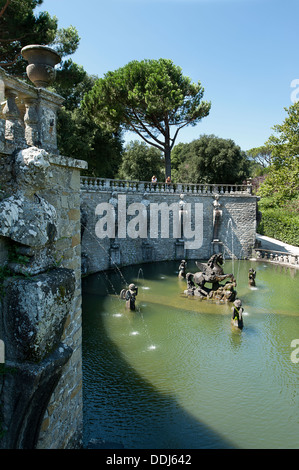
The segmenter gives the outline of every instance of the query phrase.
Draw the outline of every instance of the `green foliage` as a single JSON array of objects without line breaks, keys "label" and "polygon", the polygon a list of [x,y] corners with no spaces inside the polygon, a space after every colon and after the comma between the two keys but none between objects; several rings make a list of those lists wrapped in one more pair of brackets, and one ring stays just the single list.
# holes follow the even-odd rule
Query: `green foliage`
[{"label": "green foliage", "polygon": [[58,148],[63,155],[84,160],[88,162],[89,167],[87,171],[81,172],[90,176],[95,176],[113,178],[117,172],[121,162],[122,150],[122,145],[121,136],[105,132],[102,128],[95,123],[92,116],[83,114],[80,108],[80,103],[85,93],[91,90],[97,78],[87,74],[83,67],[76,64],[69,58],[58,71],[56,80],[53,86],[53,90],[65,98],[64,106],[59,110],[58,115],[57,134],[58,132]]},{"label": "green foliage", "polygon": [[[171,162],[173,171],[177,171],[179,167],[184,161],[186,157],[186,151],[188,150],[188,146],[189,144],[182,143],[178,143],[173,149],[171,153]],[[173,173],[173,177],[174,179],[174,175]]]},{"label": "green foliage", "polygon": [[122,156],[122,141],[120,135],[115,135],[104,132],[100,127],[96,125],[92,119],[87,116],[82,115],[80,108],[70,111],[64,108],[59,111],[57,128],[58,132],[58,147],[63,155],[84,160],[88,162],[88,170],[81,173],[91,176],[96,176],[110,178],[114,178],[120,165]]},{"label": "green foliage", "polygon": [[297,215],[299,214],[299,198],[295,199],[293,199],[285,202],[284,206],[285,210],[294,214]]},{"label": "green foliage", "polygon": [[247,157],[249,161],[249,169],[250,177],[254,180],[252,183],[254,187],[255,193],[258,188],[265,178],[265,177],[269,171],[269,166],[271,162],[271,151],[268,146],[260,146],[246,151]]},{"label": "green foliage", "polygon": [[186,144],[179,144],[178,149],[176,146],[173,151],[174,173],[174,177],[175,181],[194,183],[214,183],[233,184],[242,183],[249,175],[249,162],[244,152],[230,139],[219,138],[213,135],[203,135],[198,139]]},{"label": "green foliage", "polygon": [[129,179],[145,181],[151,181],[152,176],[155,175],[159,181],[164,181],[163,174],[163,158],[161,152],[155,148],[147,146],[144,142],[132,141],[127,146],[123,156],[122,163],[119,170],[118,176],[122,179]]},{"label": "green foliage", "polygon": [[[83,117],[79,110],[80,103],[84,95],[92,89],[97,77],[88,75],[82,66],[76,64],[70,59],[64,59],[58,67],[55,81],[52,85],[52,90],[64,97],[64,107],[58,112],[58,146],[62,154],[75,158],[80,158],[89,162],[90,166],[88,174],[111,177],[117,172],[121,157],[122,148],[120,137],[108,134],[100,129],[89,116]],[[0,0],[0,58],[2,65],[9,73],[26,78],[25,71],[27,63],[20,54],[21,48],[29,44],[46,44],[54,48],[63,58],[75,52],[79,45],[80,38],[75,27],[71,26],[67,28],[58,29],[58,21],[55,16],[51,17],[48,12],[41,12],[35,16],[34,9],[42,4],[43,0]]]},{"label": "green foliage", "polygon": [[[65,99],[63,108],[59,111],[57,128],[58,136],[58,146],[62,154],[75,158],[79,158],[88,161],[89,167],[87,174],[94,176],[99,176],[113,178],[117,172],[121,161],[122,149],[122,142],[119,134],[115,135],[102,130],[93,120],[91,115],[83,117],[80,106],[83,96],[91,90],[97,78],[87,74],[83,67],[75,63],[69,58],[63,60],[57,69],[56,79],[51,88]],[[0,0],[0,65],[10,73],[26,79],[25,71],[27,63],[20,54],[21,48],[29,44],[46,44],[54,48],[63,58],[75,52],[79,45],[80,38],[75,27],[71,26],[67,28],[58,29],[58,20],[55,16],[51,17],[48,12],[41,12],[37,15],[34,14],[35,7],[42,5],[43,0]]]},{"label": "green foliage", "polygon": [[262,197],[272,197],[275,203],[276,204],[280,204],[286,201],[298,196],[299,188],[299,163],[298,159],[289,159],[289,161],[282,166],[277,169],[274,165],[270,167],[269,172],[263,183],[261,185],[257,194]]},{"label": "green foliage", "polygon": [[290,164],[294,160],[298,160],[299,152],[299,101],[284,110],[287,112],[287,116],[281,125],[275,125],[273,129],[277,135],[271,135],[266,144],[271,149],[272,155],[271,163],[276,170]]},{"label": "green foliage", "polygon": [[[258,192],[261,185],[264,181],[266,177],[265,175],[260,175],[262,176],[256,176],[252,177],[250,176],[247,181],[250,182],[250,183],[252,187],[252,193],[253,195],[257,195]],[[249,174],[252,175],[250,168],[249,170]]]},{"label": "green foliage", "polygon": [[72,26],[70,26],[67,28],[58,29],[54,40],[51,44],[53,48],[57,51],[60,56],[63,57],[74,54],[78,48],[79,44],[81,38],[79,37],[77,29]]},{"label": "green foliage", "polygon": [[87,74],[83,67],[68,59],[62,65],[58,70],[56,79],[52,87],[53,90],[65,98],[64,105],[58,112],[58,122],[57,126],[58,140],[58,148],[63,155],[88,161],[89,169],[81,173],[93,176],[112,178],[116,175],[121,162],[122,150],[122,143],[120,135],[116,135],[103,131],[101,127],[95,124],[92,116],[83,114],[80,108],[80,103],[84,95],[92,89],[97,77]]},{"label": "green foliage", "polygon": [[260,186],[258,193],[261,199],[258,205],[262,215],[262,220],[258,227],[258,232],[264,235],[278,239],[287,243],[299,246],[299,101],[293,105],[285,109],[287,116],[281,125],[275,125],[273,128],[276,134],[270,136],[265,145],[271,149],[271,163],[266,177],[264,181]]},{"label": "green foliage", "polygon": [[[67,28],[58,29],[58,20],[56,16],[51,17],[48,12],[41,12],[37,15],[34,14],[34,9],[38,6],[42,5],[43,0],[0,0],[0,64],[5,70],[13,75],[18,75],[23,78],[26,78],[25,70],[28,63],[21,57],[21,49],[25,46],[31,44],[42,44],[51,46],[63,57],[72,54],[77,50],[80,40],[78,33],[75,27],[71,26]],[[64,70],[68,64],[63,62],[59,70],[61,77],[65,76]]]},{"label": "green foliage", "polygon": [[271,162],[271,149],[269,146],[265,145],[259,147],[253,148],[249,150],[246,152],[249,159],[250,159],[260,167],[264,168],[268,166]]},{"label": "green foliage", "polygon": [[259,204],[259,208],[262,213],[262,219],[256,231],[262,235],[265,235],[295,246],[299,246],[299,213],[295,213],[286,209],[286,207],[281,208],[279,207],[264,207]]},{"label": "green foliage", "polygon": [[[135,132],[147,143],[154,146],[164,153],[166,173],[170,175],[171,168],[170,161],[170,153],[180,129],[188,125],[194,125],[209,114],[210,103],[202,102],[204,90],[200,83],[192,84],[190,78],[183,76],[181,68],[174,65],[171,60],[160,59],[154,60],[133,61],[113,72],[108,72],[103,78],[98,80],[92,90],[85,97],[82,104],[84,110],[87,114],[91,114],[100,125],[105,126],[108,131],[114,132],[121,127]],[[176,130],[173,136],[171,136],[171,126],[175,126]]]},{"label": "green foliage", "polygon": [[58,29],[58,20],[56,16],[51,17],[48,12],[41,12],[37,15],[33,14],[36,7],[42,5],[43,0],[0,0],[0,66],[13,75],[17,75],[26,79],[25,70],[28,63],[21,57],[21,49],[25,46],[31,44],[51,45],[63,56],[74,53],[78,46],[80,41],[76,28],[72,27],[62,29]]},{"label": "green foliage", "polygon": [[274,199],[271,197],[264,197],[259,201],[258,205],[260,210],[265,210],[273,208],[277,208],[277,206]]},{"label": "green foliage", "polygon": [[298,102],[286,109],[287,115],[282,125],[277,125],[273,127],[277,135],[271,135],[266,144],[271,150],[271,163],[267,177],[264,182],[260,187],[258,194],[263,197],[270,196],[274,198],[276,204],[280,204],[286,201],[297,197],[299,192],[299,102]]},{"label": "green foliage", "polygon": [[52,86],[53,90],[65,99],[64,104],[65,109],[72,111],[79,107],[85,93],[91,90],[97,78],[97,77],[87,74],[83,67],[75,63],[70,58],[69,60],[64,61],[61,67],[57,70],[56,79]]}]

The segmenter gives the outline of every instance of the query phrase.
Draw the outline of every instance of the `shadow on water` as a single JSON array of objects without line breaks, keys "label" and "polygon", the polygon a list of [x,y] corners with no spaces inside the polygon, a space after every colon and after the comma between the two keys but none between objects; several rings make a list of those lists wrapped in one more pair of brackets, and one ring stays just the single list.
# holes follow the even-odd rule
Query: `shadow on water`
[{"label": "shadow on water", "polygon": [[[142,282],[143,278],[143,271],[145,271],[147,277],[154,281],[159,281],[165,277],[160,274],[165,272],[165,276],[170,275],[178,275],[178,268],[180,261],[171,262],[167,261],[164,261],[159,263],[160,271],[158,274],[157,270],[156,263],[148,263],[141,265],[137,265],[127,266],[121,269],[121,276],[119,269],[114,268],[91,275],[82,279],[82,286],[85,294],[89,293],[104,296],[112,294],[119,293],[121,289],[126,288],[132,282],[138,282],[139,272],[141,272],[140,279]],[[190,272],[194,272],[198,271],[198,267],[196,266],[195,261],[190,260],[187,265]],[[182,280],[183,289],[185,289],[185,280]],[[169,264],[171,264],[171,267],[169,271]]]},{"label": "shadow on water", "polygon": [[197,420],[182,408],[174,396],[160,392],[150,383],[138,374],[125,358],[115,343],[109,337],[105,329],[103,310],[103,298],[90,294],[83,296],[83,379],[84,401],[84,448],[91,448],[169,449],[200,449],[209,448],[226,449],[235,447],[231,443],[205,424]]},{"label": "shadow on water", "polygon": [[[298,301],[298,273],[289,272],[268,264],[234,260],[238,296],[244,303],[244,327],[242,331],[232,331],[230,321],[231,307],[183,297],[186,282],[177,278],[178,262],[153,263],[122,268],[122,276],[118,270],[98,273],[82,280],[83,296],[83,379],[84,401],[84,447],[103,448],[149,449],[216,449],[237,448],[297,448],[299,414],[298,369],[290,360],[290,343],[297,335],[299,322]],[[139,287],[136,312],[127,312],[119,295],[120,291],[132,282]],[[251,289],[248,284],[248,271],[253,265],[257,272],[256,289]],[[225,261],[224,272],[231,272],[232,261]],[[189,262],[188,272],[197,271],[195,263]]]}]

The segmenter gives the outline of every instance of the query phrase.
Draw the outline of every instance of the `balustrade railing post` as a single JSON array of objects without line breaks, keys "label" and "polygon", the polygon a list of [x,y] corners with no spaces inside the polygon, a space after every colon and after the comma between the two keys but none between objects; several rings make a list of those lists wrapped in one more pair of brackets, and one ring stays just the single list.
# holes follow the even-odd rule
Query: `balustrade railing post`
[{"label": "balustrade railing post", "polygon": [[27,97],[26,96],[25,100],[25,106],[26,110],[24,118],[25,128],[25,137],[26,141],[29,146],[39,146],[39,142],[40,138],[39,139],[38,119],[37,104],[37,100],[33,98]]},{"label": "balustrade railing post", "polygon": [[21,119],[20,112],[16,103],[16,99],[18,95],[17,91],[13,89],[6,89],[5,93],[6,95],[6,103],[3,110],[3,114],[5,118],[6,122],[5,129],[5,138],[12,142],[17,142],[21,146],[22,144],[25,145],[25,133],[23,124]]},{"label": "balustrade railing post", "polygon": [[[201,184],[177,183],[168,185],[167,183],[160,182],[154,184],[150,182],[143,181],[111,179],[81,176],[81,187],[86,189],[88,188],[95,191],[107,191],[111,190],[125,192],[156,193],[163,193],[180,194],[184,193],[192,195],[202,194],[208,196],[217,194],[233,196],[238,194],[251,195],[251,185],[232,185],[210,184]],[[36,123],[34,111],[35,100],[31,99],[25,99],[26,107],[25,121],[26,125],[26,134],[27,144],[30,144],[37,135]],[[0,116],[0,132],[1,130],[1,114]]]},{"label": "balustrade railing post", "polygon": [[32,146],[42,148],[51,153],[55,154],[58,153],[56,128],[57,122],[57,111],[64,101],[62,97],[43,88],[37,88],[13,77],[0,68],[0,147],[2,152],[9,154],[16,148],[24,148]]}]

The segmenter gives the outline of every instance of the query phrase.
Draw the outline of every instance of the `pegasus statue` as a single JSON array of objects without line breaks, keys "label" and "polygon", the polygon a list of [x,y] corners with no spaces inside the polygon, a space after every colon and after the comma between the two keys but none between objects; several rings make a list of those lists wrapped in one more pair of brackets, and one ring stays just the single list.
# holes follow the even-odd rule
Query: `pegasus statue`
[{"label": "pegasus statue", "polygon": [[[208,261],[207,263],[202,263],[196,260],[196,264],[200,271],[195,273],[187,273],[186,276],[187,285],[188,289],[188,293],[196,293],[202,296],[209,296],[211,291],[216,291],[221,287],[219,283],[226,279],[230,279],[230,285],[232,284],[236,287],[236,282],[233,274],[225,274],[222,267],[223,263],[223,255],[220,253],[213,255]],[[205,283],[212,283],[212,289],[205,287]],[[197,284],[198,288],[195,288]]]}]

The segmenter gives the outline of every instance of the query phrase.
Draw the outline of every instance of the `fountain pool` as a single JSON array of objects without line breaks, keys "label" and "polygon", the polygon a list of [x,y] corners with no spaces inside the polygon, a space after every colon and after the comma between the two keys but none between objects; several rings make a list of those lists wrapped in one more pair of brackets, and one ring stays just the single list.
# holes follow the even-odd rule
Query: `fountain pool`
[{"label": "fountain pool", "polygon": [[[117,295],[124,286],[123,279],[117,271],[98,273],[83,279],[83,379],[84,401],[84,446],[92,440],[111,442],[129,449],[146,449],[299,448],[299,364],[293,361],[291,342],[299,337],[299,271],[267,263],[234,260],[234,267],[231,261],[225,261],[224,268],[225,273],[235,271],[238,297],[243,300],[244,314],[244,330],[233,330],[230,323],[231,305],[185,297],[186,281],[178,278],[178,262],[167,262],[122,268],[121,273],[128,283],[134,282],[139,287],[135,312],[126,310],[124,301]],[[252,266],[256,271],[256,287],[252,288],[248,285],[248,271]],[[188,272],[196,272],[197,268],[194,262],[188,262]]]}]

